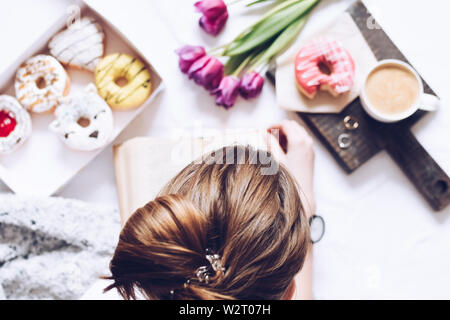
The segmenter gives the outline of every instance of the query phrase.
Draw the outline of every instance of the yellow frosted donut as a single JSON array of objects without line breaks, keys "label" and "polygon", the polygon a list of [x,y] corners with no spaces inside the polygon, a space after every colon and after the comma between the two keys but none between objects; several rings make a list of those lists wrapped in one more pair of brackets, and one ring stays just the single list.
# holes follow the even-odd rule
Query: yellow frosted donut
[{"label": "yellow frosted donut", "polygon": [[109,54],[101,60],[98,64],[95,71],[95,84],[98,90],[98,94],[108,103],[111,108],[119,110],[126,110],[139,107],[149,96],[151,92],[151,80],[150,74],[144,63],[138,59],[126,54],[121,53]]}]

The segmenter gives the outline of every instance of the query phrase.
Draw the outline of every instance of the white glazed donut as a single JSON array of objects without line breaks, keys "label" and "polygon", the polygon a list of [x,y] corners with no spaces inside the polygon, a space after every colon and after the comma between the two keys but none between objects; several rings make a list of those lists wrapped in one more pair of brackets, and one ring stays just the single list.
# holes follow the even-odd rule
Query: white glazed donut
[{"label": "white glazed donut", "polygon": [[70,83],[70,79],[62,65],[54,58],[48,55],[38,55],[31,58],[22,65],[17,71],[15,85],[16,96],[18,100],[24,107],[30,111],[38,113],[53,111],[59,104],[59,100],[64,96],[68,94]]},{"label": "white glazed donut", "polygon": [[25,142],[30,135],[32,130],[31,119],[28,113],[19,103],[15,98],[7,95],[0,95],[0,154],[5,154],[13,151]]},{"label": "white glazed donut", "polygon": [[72,149],[84,151],[91,151],[101,148],[110,142],[113,131],[113,117],[112,112],[107,104],[98,94],[95,85],[91,83],[87,86],[82,94],[72,97],[63,99],[60,105],[55,112],[56,119],[50,125],[50,129],[59,135],[63,142]]},{"label": "white glazed donut", "polygon": [[94,71],[98,63],[104,54],[104,43],[105,35],[100,25],[92,18],[86,17],[74,23],[53,37],[49,43],[49,49],[51,54],[64,64],[92,71]]}]

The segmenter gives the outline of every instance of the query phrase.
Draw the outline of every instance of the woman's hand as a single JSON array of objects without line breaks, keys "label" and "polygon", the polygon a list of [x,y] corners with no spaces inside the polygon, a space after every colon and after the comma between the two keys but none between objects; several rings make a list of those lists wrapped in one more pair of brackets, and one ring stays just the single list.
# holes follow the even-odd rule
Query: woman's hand
[{"label": "woman's hand", "polygon": [[296,122],[292,120],[284,120],[281,124],[272,126],[268,130],[267,141],[269,150],[290,172],[297,181],[300,188],[300,195],[308,217],[314,214],[315,208],[315,203],[313,190],[314,154],[313,140],[306,130]]},{"label": "woman's hand", "polygon": [[[300,197],[304,207],[306,216],[311,217],[315,211],[315,203],[313,189],[314,155],[313,140],[304,128],[296,122],[292,120],[287,120],[268,129],[267,141],[269,151],[287,168],[297,181],[300,188]],[[292,298],[295,299],[312,299],[312,246],[301,270],[295,278],[296,289]]]}]

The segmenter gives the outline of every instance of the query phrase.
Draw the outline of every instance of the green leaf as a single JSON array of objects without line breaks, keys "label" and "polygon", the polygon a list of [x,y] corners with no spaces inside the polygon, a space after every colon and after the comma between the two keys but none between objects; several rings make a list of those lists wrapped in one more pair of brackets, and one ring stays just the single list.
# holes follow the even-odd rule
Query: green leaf
[{"label": "green leaf", "polygon": [[242,54],[262,44],[282,31],[292,23],[307,12],[319,2],[319,0],[301,0],[291,4],[279,11],[277,11],[268,17],[261,23],[257,25],[240,39],[236,45],[229,46],[225,51],[224,55],[231,56]]},{"label": "green leaf", "polygon": [[253,66],[255,67],[263,63],[267,62],[287,47],[296,37],[302,28],[303,28],[307,21],[308,16],[304,15],[295,21],[283,31],[279,35],[276,39],[264,53],[258,59]]},{"label": "green leaf", "polygon": [[248,7],[261,3],[269,1],[278,1],[276,0],[257,0],[255,1],[254,1],[246,5],[246,7]]},{"label": "green leaf", "polygon": [[[261,21],[280,11],[293,4],[304,1],[305,0],[283,0],[282,3],[281,3],[272,9],[270,10],[265,14],[264,14],[260,20]],[[257,22],[255,25],[260,23]]]},{"label": "green leaf", "polygon": [[264,53],[267,48],[265,47],[259,47],[257,48],[256,48],[250,52],[246,52],[245,54],[234,56],[229,57],[228,61],[225,64],[225,74],[229,75],[234,74],[245,62],[245,66],[253,64],[254,61],[258,60],[260,56]]},{"label": "green leaf", "polygon": [[267,12],[256,22],[248,27],[231,42],[228,46],[230,48],[236,45],[243,37],[249,33],[257,26],[263,23],[273,14],[293,4],[304,0],[283,0],[283,2]]},{"label": "green leaf", "polygon": [[228,74],[233,74],[235,70],[239,68],[239,66],[243,63],[246,58],[247,55],[245,54],[241,55],[239,55],[230,57],[226,63],[225,64],[225,74],[230,75]]}]

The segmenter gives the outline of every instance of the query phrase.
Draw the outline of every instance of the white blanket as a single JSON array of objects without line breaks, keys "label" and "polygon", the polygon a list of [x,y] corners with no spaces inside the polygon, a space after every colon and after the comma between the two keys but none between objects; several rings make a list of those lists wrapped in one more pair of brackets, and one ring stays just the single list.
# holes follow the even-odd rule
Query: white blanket
[{"label": "white blanket", "polygon": [[88,204],[80,201],[57,198],[45,198],[23,197],[6,194],[0,194],[0,299],[78,299],[100,275],[109,275],[108,265],[116,244],[120,228],[118,210],[113,207]]}]

